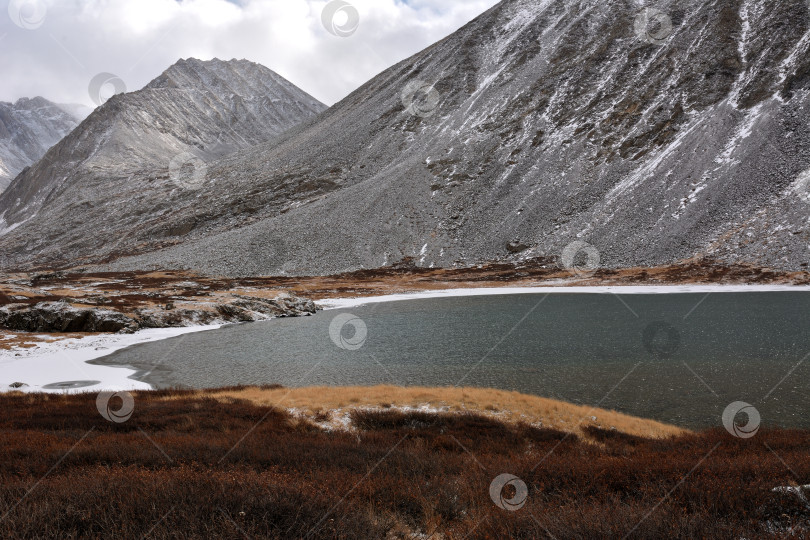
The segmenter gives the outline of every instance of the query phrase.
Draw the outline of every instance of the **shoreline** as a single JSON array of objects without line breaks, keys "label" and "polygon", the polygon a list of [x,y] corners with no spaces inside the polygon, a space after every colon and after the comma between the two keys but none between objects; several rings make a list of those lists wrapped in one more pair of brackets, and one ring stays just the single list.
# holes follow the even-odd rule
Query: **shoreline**
[{"label": "shoreline", "polygon": [[[140,330],[132,334],[103,334],[46,342],[48,334],[33,334],[32,338],[41,337],[43,341],[29,340],[35,345],[31,348],[15,347],[0,357],[0,393],[10,391],[60,393],[74,391],[127,390],[153,390],[152,385],[130,378],[138,373],[137,369],[103,365],[90,363],[120,350],[139,344],[163,340],[187,334],[218,329],[225,324],[213,324],[187,327]],[[810,285],[757,285],[681,284],[677,285],[530,286],[478,287],[467,288],[425,289],[420,291],[372,296],[353,296],[320,299],[315,302],[325,310],[346,309],[376,303],[443,298],[528,294],[696,294],[755,292],[810,292]],[[79,380],[99,382],[95,384],[71,388],[42,388],[53,383]],[[8,385],[19,381],[28,385],[22,388],[12,388]]]},{"label": "shoreline", "polygon": [[[218,329],[222,324],[141,330],[132,334],[102,334],[49,342],[38,342],[31,348],[15,348],[0,357],[0,393],[15,391],[30,393],[60,393],[109,390],[153,390],[152,385],[130,378],[138,370],[122,367],[95,365],[90,362],[131,346],[173,338],[181,335]],[[64,388],[43,388],[43,386],[67,381],[99,381],[95,384]],[[26,383],[26,387],[12,388],[8,385],[17,382]],[[40,334],[42,338],[47,338],[47,334]]]},{"label": "shoreline", "polygon": [[373,296],[365,296],[316,300],[317,304],[325,309],[343,309],[375,303],[454,297],[511,295],[518,294],[686,294],[761,292],[810,292],[810,285],[743,285],[731,284],[727,285],[713,284],[683,284],[679,285],[613,285],[591,286],[516,286],[468,288],[455,288],[419,291]]}]

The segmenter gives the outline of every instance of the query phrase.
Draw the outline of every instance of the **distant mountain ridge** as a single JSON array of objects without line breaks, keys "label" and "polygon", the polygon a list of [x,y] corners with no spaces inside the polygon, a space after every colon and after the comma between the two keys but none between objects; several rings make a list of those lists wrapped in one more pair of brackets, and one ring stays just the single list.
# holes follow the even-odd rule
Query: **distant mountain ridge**
[{"label": "distant mountain ridge", "polygon": [[[145,226],[161,228],[172,208],[170,192],[181,188],[171,177],[188,164],[197,167],[213,159],[270,140],[291,127],[325,109],[324,105],[269,69],[245,60],[188,60],[179,61],[141,90],[114,96],[97,109],[75,130],[47,153],[45,157],[19,176],[0,197],[0,234],[6,231],[2,241],[17,245],[6,252],[18,254],[20,261],[40,256],[56,260],[65,252],[81,254],[81,243],[109,234],[136,235],[143,224],[136,223],[139,216],[133,209],[141,201],[148,207],[154,222]],[[25,233],[18,237],[16,227],[24,221],[25,227],[18,232],[37,230],[38,241]],[[171,227],[158,235],[170,234],[177,227]]]},{"label": "distant mountain ridge", "polygon": [[58,104],[41,97],[21,98],[13,103],[0,102],[0,193],[4,190],[19,172],[42,157],[48,149],[59,141],[74,128],[92,111],[89,107],[70,104]]},{"label": "distant mountain ridge", "polygon": [[[177,246],[111,263],[103,268],[191,268],[208,273],[242,275],[331,273],[395,263],[407,257],[422,266],[444,267],[543,256],[569,265],[572,260],[610,268],[669,264],[701,257],[789,270],[806,269],[810,258],[810,34],[808,3],[802,0],[662,1],[653,10],[622,0],[585,0],[571,3],[542,0],[504,0],[454,34],[380,74],[318,118],[287,133],[270,148],[256,147],[210,167],[211,175],[230,187],[229,201],[248,189],[261,192],[262,202],[248,220],[208,215],[206,225],[183,237]],[[273,187],[290,183],[309,193],[301,200]]]},{"label": "distant mountain ridge", "polygon": [[305,121],[271,141],[209,163],[201,189],[165,190],[165,201],[139,196],[144,186],[165,181],[165,166],[137,178],[138,191],[128,195],[125,209],[109,198],[88,197],[64,215],[51,206],[46,218],[18,210],[11,198],[0,198],[8,226],[22,225],[0,237],[0,248],[13,255],[9,266],[89,263],[104,269],[188,268],[215,275],[322,274],[393,264],[406,258],[424,266],[468,265],[489,261],[517,261],[540,256],[561,259],[571,246],[600,266],[614,268],[668,264],[700,257],[786,269],[806,269],[810,236],[810,14],[805,0],[662,1],[653,11],[626,0],[585,0],[571,3],[542,0],[504,0],[450,36],[380,74],[324,113]]}]

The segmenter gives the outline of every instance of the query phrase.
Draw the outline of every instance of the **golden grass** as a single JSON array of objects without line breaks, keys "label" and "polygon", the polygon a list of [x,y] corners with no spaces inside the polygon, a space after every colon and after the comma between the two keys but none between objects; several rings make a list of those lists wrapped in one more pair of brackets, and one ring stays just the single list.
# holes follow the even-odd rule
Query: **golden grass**
[{"label": "golden grass", "polygon": [[355,408],[394,407],[416,407],[425,406],[450,412],[475,412],[508,422],[526,422],[577,434],[585,439],[589,438],[582,430],[590,425],[609,429],[613,428],[627,434],[649,438],[663,438],[685,434],[690,431],[675,426],[607,410],[577,405],[555,400],[513,392],[493,389],[448,387],[443,388],[385,386],[368,387],[317,387],[272,389],[253,387],[235,390],[203,391],[198,393],[221,400],[246,400],[258,405],[294,409],[310,417],[325,411],[332,411],[341,414]]}]

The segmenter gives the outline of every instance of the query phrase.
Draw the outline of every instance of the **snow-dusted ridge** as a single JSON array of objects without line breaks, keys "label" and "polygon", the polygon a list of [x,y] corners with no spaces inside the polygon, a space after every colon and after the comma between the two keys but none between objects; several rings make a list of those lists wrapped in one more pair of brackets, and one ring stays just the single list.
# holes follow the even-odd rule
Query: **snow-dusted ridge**
[{"label": "snow-dusted ridge", "polygon": [[42,157],[46,151],[60,140],[79,124],[90,113],[89,108],[78,105],[57,104],[41,97],[21,98],[14,103],[0,102],[0,193],[4,190],[19,172]]},{"label": "snow-dusted ridge", "polygon": [[[150,239],[156,241],[177,235],[184,236],[197,227],[197,219],[183,219],[180,225],[169,223],[168,216],[190,202],[197,208],[224,205],[198,201],[216,179],[207,173],[211,161],[270,140],[323,110],[327,107],[265,66],[244,60],[203,60],[181,59],[140,90],[111,97],[78,126],[48,150],[42,158],[15,177],[6,190],[0,193],[0,208],[5,224],[0,250],[6,255],[0,265],[26,265],[41,257],[47,259],[46,267],[55,267],[68,258],[79,257],[81,249],[62,253],[65,245],[91,245],[97,251],[128,251],[127,241],[142,218],[147,218]],[[8,245],[18,234],[36,229],[42,231],[19,252]],[[0,103],[0,163],[2,159],[3,109]],[[95,216],[83,215],[78,222],[76,207],[83,207]],[[237,205],[250,206],[251,197],[238,197]],[[15,250],[20,262],[12,262]],[[144,202],[150,210],[138,208]]]}]

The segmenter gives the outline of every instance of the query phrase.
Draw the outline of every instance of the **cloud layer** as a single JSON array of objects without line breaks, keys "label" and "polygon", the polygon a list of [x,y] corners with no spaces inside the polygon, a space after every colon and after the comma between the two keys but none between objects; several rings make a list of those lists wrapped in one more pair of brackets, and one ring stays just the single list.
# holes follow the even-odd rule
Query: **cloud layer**
[{"label": "cloud layer", "polygon": [[91,79],[102,71],[120,76],[129,90],[139,89],[180,58],[220,59],[245,58],[269,67],[330,106],[381,71],[446,36],[493,5],[498,0],[339,0],[327,14],[328,29],[323,20],[325,0],[10,0],[7,14],[0,12],[0,101],[40,95],[57,102],[93,104],[87,92]]}]

